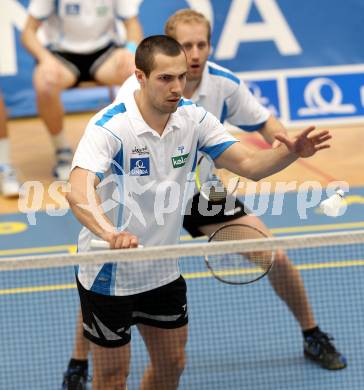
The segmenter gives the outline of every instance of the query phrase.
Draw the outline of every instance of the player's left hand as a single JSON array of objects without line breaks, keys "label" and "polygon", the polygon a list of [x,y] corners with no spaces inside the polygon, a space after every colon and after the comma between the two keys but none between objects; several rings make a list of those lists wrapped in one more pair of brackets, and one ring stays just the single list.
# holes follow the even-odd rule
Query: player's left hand
[{"label": "player's left hand", "polygon": [[278,134],[274,137],[287,147],[290,152],[295,154],[300,157],[305,158],[309,157],[313,155],[320,150],[329,148],[331,146],[326,142],[332,138],[328,130],[321,131],[316,134],[310,134],[315,130],[315,126],[311,126],[304,130],[299,134],[292,139],[282,134]]}]

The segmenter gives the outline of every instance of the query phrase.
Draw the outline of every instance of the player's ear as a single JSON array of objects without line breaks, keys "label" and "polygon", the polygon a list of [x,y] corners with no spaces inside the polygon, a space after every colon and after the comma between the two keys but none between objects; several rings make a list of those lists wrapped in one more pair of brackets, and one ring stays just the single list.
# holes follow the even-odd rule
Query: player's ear
[{"label": "player's ear", "polygon": [[138,69],[135,70],[135,75],[141,87],[142,86],[143,86],[145,82],[145,73],[142,71]]}]

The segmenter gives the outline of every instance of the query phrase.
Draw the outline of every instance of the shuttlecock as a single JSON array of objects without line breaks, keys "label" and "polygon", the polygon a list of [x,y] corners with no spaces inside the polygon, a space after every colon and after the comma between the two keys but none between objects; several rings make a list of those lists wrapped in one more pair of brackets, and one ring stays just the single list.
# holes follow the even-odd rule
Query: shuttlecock
[{"label": "shuttlecock", "polygon": [[339,215],[340,209],[342,205],[342,201],[344,197],[344,191],[340,189],[338,189],[335,194],[334,194],[327,199],[321,202],[320,204],[320,208],[323,212],[325,214],[328,216],[332,217],[336,217]]}]

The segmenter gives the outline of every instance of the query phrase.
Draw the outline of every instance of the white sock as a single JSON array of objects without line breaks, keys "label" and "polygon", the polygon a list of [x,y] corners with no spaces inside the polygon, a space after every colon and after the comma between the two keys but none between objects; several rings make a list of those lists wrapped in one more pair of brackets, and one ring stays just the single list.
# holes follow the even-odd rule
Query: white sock
[{"label": "white sock", "polygon": [[0,165],[10,165],[10,147],[8,138],[0,138]]},{"label": "white sock", "polygon": [[69,143],[68,143],[66,139],[64,130],[61,131],[61,132],[56,135],[52,135],[52,140],[55,150],[62,149],[70,149]]}]

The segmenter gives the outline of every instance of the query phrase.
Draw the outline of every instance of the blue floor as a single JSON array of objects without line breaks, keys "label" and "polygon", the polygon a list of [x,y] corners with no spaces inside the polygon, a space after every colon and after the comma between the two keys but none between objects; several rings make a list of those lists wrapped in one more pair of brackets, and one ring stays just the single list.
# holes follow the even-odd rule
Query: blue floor
[{"label": "blue floor", "polygon": [[[302,351],[302,340],[300,328],[287,308],[272,291],[267,279],[248,286],[226,286],[210,278],[188,279],[190,330],[187,351],[187,366],[181,380],[180,389],[214,389],[301,390],[362,390],[364,381],[364,337],[363,326],[364,266],[350,266],[341,268],[320,268],[301,271],[318,324],[335,337],[335,344],[347,357],[349,363],[347,369],[335,372],[326,371],[304,359]],[[64,370],[72,350],[76,315],[78,308],[78,295],[72,285],[74,281],[72,268],[59,268],[50,270],[0,272],[0,389],[59,390]],[[57,245],[74,245],[79,226],[69,213],[62,217],[50,217],[43,213],[38,213],[36,226],[28,226],[22,233],[0,234],[1,245],[0,252],[20,248],[45,248]],[[364,204],[360,200],[364,193],[361,187],[352,190],[358,201],[351,204],[344,216],[334,219],[321,215],[314,209],[309,209],[307,221],[300,219],[294,207],[297,197],[293,194],[287,195],[283,217],[268,215],[261,217],[269,226],[276,229],[287,227],[289,232],[299,233],[302,226],[312,227],[314,233],[320,225],[325,230],[346,230],[347,226],[357,227],[362,222]],[[313,250],[290,253],[296,265],[328,261],[364,259],[364,250],[363,246],[323,252],[319,254]],[[136,390],[147,360],[144,346],[136,330],[133,330],[133,348],[131,373],[128,384],[128,390]],[[182,268],[186,275],[204,269],[202,260],[197,258],[183,261]],[[2,223],[18,222],[27,224],[27,217],[21,214],[0,216],[0,233]],[[44,286],[44,291],[13,293],[5,289]]]}]

